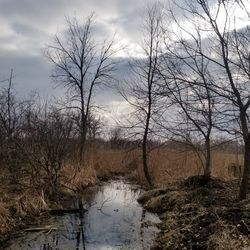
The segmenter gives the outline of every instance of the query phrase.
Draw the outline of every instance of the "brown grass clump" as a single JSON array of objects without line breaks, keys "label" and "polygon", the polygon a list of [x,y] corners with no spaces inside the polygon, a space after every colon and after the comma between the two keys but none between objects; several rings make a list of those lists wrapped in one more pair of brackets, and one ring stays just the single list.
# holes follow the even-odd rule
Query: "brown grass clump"
[{"label": "brown grass clump", "polygon": [[144,206],[146,209],[150,211],[155,213],[159,213],[169,210],[169,211],[174,209],[179,208],[184,205],[185,205],[186,200],[185,191],[171,191],[164,194],[157,196],[153,197],[150,199],[148,201]]},{"label": "brown grass clump", "polygon": [[27,192],[17,198],[16,203],[16,214],[21,217],[27,215],[36,215],[41,213],[42,212],[47,210],[48,209],[48,205],[44,198],[43,192],[41,195],[36,194],[32,194]]},{"label": "brown grass clump", "polygon": [[[91,157],[91,161],[97,173],[97,177],[104,179],[108,178],[113,175],[122,175],[126,173],[126,167],[124,164],[124,158],[125,152],[121,150],[109,150],[99,149],[98,151],[97,149]],[[127,159],[130,159],[130,156],[128,156]]]},{"label": "brown grass clump", "polygon": [[78,190],[82,190],[86,188],[88,186],[96,184],[97,180],[96,172],[94,168],[91,166],[87,166],[84,168],[80,169],[80,171],[77,171],[77,172],[73,180],[73,184],[77,189]]},{"label": "brown grass clump", "polygon": [[91,166],[80,167],[76,167],[72,165],[68,165],[63,168],[61,175],[62,175],[62,183],[65,188],[75,192],[81,191],[87,187],[88,186],[96,184],[97,180],[96,172],[94,168]]},{"label": "brown grass clump", "polygon": [[226,250],[245,249],[249,249],[245,247],[250,245],[249,244],[249,237],[246,235],[239,234],[237,227],[230,225],[226,224],[223,220],[219,220],[215,223],[214,227],[217,227],[217,233],[210,236],[208,243],[208,247],[209,249],[222,250]]},{"label": "brown grass clump", "polygon": [[142,170],[141,151],[137,149],[128,151],[124,150],[104,149],[98,149],[88,152],[87,157],[87,163],[95,169],[97,177],[104,180],[110,178],[117,176],[126,175],[127,178],[135,180],[138,182],[143,183],[145,182],[144,175]]},{"label": "brown grass clump", "polygon": [[233,177],[229,171],[228,167],[233,164],[239,165],[243,166],[244,159],[243,158],[243,154],[238,155],[233,153],[228,153],[221,151],[214,151],[212,157],[212,172],[213,176],[223,179],[227,180],[231,180]]},{"label": "brown grass clump", "polygon": [[152,172],[155,180],[158,180],[162,184],[166,179],[171,180],[178,178],[182,178],[196,174],[199,174],[202,170],[198,159],[193,152],[181,152],[177,150],[159,149],[152,152],[150,160]]},{"label": "brown grass clump", "polygon": [[237,188],[235,182],[228,183],[217,179],[212,179],[206,183],[200,181],[200,176],[189,178],[183,181],[172,184],[168,184],[168,188],[152,190],[145,194],[139,199],[145,208],[159,213],[162,220],[161,227],[161,232],[158,237],[154,249],[172,250],[183,249],[214,249],[218,250],[223,249],[243,249],[250,246],[250,238],[249,201],[244,201],[244,204],[237,202],[236,196],[231,194],[233,189],[236,194]]}]

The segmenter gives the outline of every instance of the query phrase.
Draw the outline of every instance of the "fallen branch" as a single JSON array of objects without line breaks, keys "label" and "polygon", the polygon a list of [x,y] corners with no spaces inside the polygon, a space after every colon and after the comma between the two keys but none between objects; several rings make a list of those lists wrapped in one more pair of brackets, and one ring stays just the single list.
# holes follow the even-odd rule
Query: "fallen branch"
[{"label": "fallen branch", "polygon": [[43,231],[44,233],[48,233],[49,231],[49,233],[53,230],[57,230],[57,228],[50,226],[43,226],[45,227],[41,227],[29,228],[23,230],[26,232],[38,232]]}]

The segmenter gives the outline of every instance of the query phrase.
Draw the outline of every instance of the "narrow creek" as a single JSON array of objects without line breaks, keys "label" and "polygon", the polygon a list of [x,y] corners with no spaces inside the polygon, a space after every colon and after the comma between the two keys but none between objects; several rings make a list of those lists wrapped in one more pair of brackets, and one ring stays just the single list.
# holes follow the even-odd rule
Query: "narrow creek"
[{"label": "narrow creek", "polygon": [[[49,220],[38,227],[50,228],[45,232],[27,232],[23,235],[13,240],[6,249],[15,250],[27,250],[31,249],[38,250],[72,250],[70,249],[103,250],[134,249],[139,250],[150,249],[154,239],[159,230],[155,225],[160,222],[157,216],[147,212],[143,209],[137,201],[138,197],[142,191],[139,187],[133,184],[127,183],[123,180],[115,180],[104,183],[103,185],[88,188],[82,199],[83,207],[87,210],[83,213],[78,213],[66,214],[59,216],[51,216]],[[78,206],[76,203],[72,206]]]}]

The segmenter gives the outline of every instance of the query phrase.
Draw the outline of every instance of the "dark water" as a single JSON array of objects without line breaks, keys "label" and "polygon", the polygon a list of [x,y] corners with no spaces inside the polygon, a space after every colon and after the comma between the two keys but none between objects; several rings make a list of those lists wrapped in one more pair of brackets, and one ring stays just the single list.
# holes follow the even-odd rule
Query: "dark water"
[{"label": "dark water", "polygon": [[26,233],[21,237],[14,240],[7,249],[16,250],[27,250],[31,249],[40,250],[50,250],[59,249],[68,250],[75,249],[98,250],[133,249],[138,250],[145,249],[149,249],[158,231],[154,224],[159,222],[159,219],[154,215],[147,212],[138,204],[137,199],[141,191],[138,187],[130,184],[124,183],[124,181],[112,181],[101,186],[88,189],[82,201],[86,209],[88,209],[86,213],[69,214],[61,216],[52,216],[45,224],[39,225],[49,228],[46,232]]}]

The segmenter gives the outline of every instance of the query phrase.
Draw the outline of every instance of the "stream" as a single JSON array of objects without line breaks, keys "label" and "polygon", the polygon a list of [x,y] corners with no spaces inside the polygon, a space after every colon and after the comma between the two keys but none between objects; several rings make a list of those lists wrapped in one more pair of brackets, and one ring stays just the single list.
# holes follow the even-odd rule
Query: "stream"
[{"label": "stream", "polygon": [[[98,186],[87,188],[84,194],[81,202],[86,210],[84,213],[78,213],[66,214],[58,216],[52,216],[45,222],[38,226],[48,228],[48,231],[32,232],[25,232],[21,237],[12,240],[6,249],[13,250],[27,250],[31,249],[38,250],[72,250],[76,249],[97,250],[106,250],[131,249],[139,250],[150,249],[156,236],[159,231],[155,225],[161,221],[156,215],[146,212],[137,201],[138,196],[141,194],[142,190],[139,186],[125,182],[124,180],[113,180]],[[72,207],[78,207],[77,201]]]}]

